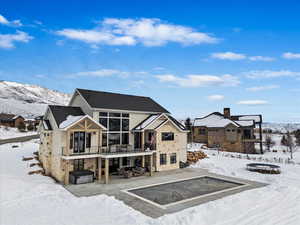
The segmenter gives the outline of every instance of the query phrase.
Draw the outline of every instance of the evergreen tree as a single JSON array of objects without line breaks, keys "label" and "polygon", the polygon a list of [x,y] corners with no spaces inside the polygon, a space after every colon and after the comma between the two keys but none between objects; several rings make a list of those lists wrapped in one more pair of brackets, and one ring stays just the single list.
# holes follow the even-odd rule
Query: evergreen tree
[{"label": "evergreen tree", "polygon": [[287,140],[286,135],[283,135],[281,139],[281,145],[286,146],[287,146]]},{"label": "evergreen tree", "polygon": [[188,117],[185,121],[185,125],[186,129],[190,131],[188,134],[188,141],[189,143],[192,142],[192,126],[191,119]]}]

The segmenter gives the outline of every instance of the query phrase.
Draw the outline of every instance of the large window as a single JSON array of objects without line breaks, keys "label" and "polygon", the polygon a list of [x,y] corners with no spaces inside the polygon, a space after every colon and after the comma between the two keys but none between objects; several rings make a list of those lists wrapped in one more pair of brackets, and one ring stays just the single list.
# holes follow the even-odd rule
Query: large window
[{"label": "large window", "polygon": [[174,139],[174,133],[172,132],[163,132],[162,135],[162,141],[173,141]]},{"label": "large window", "polygon": [[170,163],[172,164],[176,164],[177,162],[177,160],[176,153],[172,153],[170,156]]},{"label": "large window", "polygon": [[104,112],[99,112],[99,123],[106,127],[108,131],[102,135],[102,146],[114,145],[123,144],[129,144],[129,114],[127,113]]},{"label": "large window", "polygon": [[199,131],[199,135],[206,135],[206,129],[204,128],[200,128]]},{"label": "large window", "polygon": [[160,154],[160,165],[166,165],[167,163],[167,155],[165,154]]},{"label": "large window", "polygon": [[73,167],[74,165],[74,171],[77,171],[84,170],[84,159],[76,159],[75,158],[74,163]]},{"label": "large window", "polygon": [[120,131],[121,120],[120,119],[110,118],[109,119],[109,131]]}]

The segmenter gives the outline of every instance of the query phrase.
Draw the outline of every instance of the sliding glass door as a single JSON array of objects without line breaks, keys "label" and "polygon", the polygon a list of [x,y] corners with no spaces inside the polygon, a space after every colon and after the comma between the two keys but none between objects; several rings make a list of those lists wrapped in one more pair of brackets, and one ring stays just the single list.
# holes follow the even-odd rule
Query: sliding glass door
[{"label": "sliding glass door", "polygon": [[85,152],[85,132],[74,132],[74,153],[81,153]]}]

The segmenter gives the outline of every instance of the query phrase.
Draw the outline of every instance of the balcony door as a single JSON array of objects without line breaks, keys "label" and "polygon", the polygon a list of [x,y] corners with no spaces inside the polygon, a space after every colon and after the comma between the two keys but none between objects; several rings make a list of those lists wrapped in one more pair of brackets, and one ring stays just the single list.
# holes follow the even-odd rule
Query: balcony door
[{"label": "balcony door", "polygon": [[85,132],[74,132],[74,153],[81,153],[85,152]]}]

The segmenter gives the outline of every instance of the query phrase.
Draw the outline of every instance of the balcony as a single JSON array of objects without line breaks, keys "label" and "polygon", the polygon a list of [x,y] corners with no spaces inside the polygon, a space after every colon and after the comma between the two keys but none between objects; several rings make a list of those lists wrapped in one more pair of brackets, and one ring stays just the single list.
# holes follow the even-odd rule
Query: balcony
[{"label": "balcony", "polygon": [[75,149],[69,149],[65,147],[62,147],[62,155],[65,156],[83,155],[96,154],[100,154],[101,152],[101,148],[103,147],[97,146],[91,146],[91,147],[75,151]]},{"label": "balcony", "polygon": [[83,155],[102,154],[107,155],[122,154],[139,153],[155,151],[155,145],[151,146],[151,148],[147,146],[146,145],[144,149],[140,148],[135,148],[131,145],[112,145],[108,147],[94,146],[89,147],[91,148],[85,148],[84,150],[78,151],[74,151],[74,149],[68,149],[64,147],[62,147],[62,155],[65,156],[76,156]]}]

